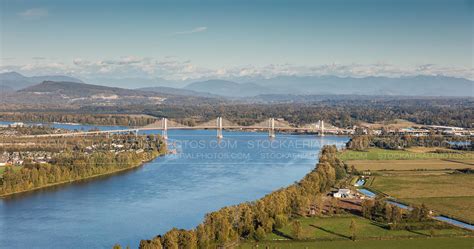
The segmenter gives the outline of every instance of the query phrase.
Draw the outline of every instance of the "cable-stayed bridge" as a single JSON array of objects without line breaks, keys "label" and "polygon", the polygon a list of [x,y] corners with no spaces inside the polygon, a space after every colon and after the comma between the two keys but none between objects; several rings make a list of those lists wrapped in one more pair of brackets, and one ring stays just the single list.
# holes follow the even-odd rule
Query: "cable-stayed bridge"
[{"label": "cable-stayed bridge", "polygon": [[247,126],[239,125],[221,117],[192,126],[188,126],[176,121],[165,118],[160,119],[151,124],[141,127],[137,127],[124,129],[75,132],[56,134],[33,135],[24,137],[50,137],[73,136],[79,136],[118,133],[126,133],[133,132],[137,134],[139,131],[160,130],[162,133],[162,137],[168,139],[167,130],[191,130],[214,129],[216,130],[216,135],[219,139],[223,137],[222,130],[245,130],[268,131],[269,137],[275,137],[277,131],[285,132],[289,132],[293,131],[298,132],[305,132],[316,133],[321,136],[325,134],[342,134],[350,132],[352,130],[343,129],[330,125],[326,124],[321,120],[313,124],[309,124],[299,127],[291,125],[291,124],[283,119],[270,118],[261,122]]}]

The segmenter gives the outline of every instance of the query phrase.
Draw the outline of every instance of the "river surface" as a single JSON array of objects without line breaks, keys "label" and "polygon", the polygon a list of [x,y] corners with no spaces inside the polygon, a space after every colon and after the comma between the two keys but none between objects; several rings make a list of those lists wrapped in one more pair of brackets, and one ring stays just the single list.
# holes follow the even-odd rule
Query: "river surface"
[{"label": "river surface", "polygon": [[[281,187],[287,186],[300,179],[315,167],[320,148],[326,144],[335,144],[341,147],[347,141],[347,137],[296,135],[277,134],[276,139],[270,140],[265,133],[239,132],[224,132],[224,138],[218,143],[215,130],[196,130],[192,131],[169,131],[169,143],[178,153],[158,158],[136,169],[108,176],[17,195],[4,199],[0,199],[0,248],[110,248],[116,243],[136,249],[140,239],[149,239],[174,227],[189,229],[200,223],[206,213],[216,210],[224,206],[257,199]],[[56,124],[52,126],[70,129],[89,129],[93,127]],[[115,129],[118,127],[99,127],[103,129]]]}]

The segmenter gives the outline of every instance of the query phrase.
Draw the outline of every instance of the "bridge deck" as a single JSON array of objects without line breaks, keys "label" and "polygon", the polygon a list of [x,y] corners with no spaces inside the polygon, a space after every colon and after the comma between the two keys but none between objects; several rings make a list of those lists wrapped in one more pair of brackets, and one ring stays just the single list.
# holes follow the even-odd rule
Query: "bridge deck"
[{"label": "bridge deck", "polygon": [[[134,132],[139,131],[160,130],[164,129],[160,127],[142,127],[140,128],[136,128],[113,130],[90,131],[80,132],[76,132],[56,134],[33,135],[21,136],[22,138],[35,137],[51,137],[72,136],[76,136],[93,135],[111,133]],[[222,129],[241,130],[260,130],[265,131],[269,129],[268,127],[254,126],[223,126]],[[303,131],[314,132],[319,130],[307,127],[275,127],[274,130],[279,131]],[[168,130],[191,130],[214,129],[218,129],[218,126],[206,126],[186,127],[167,127]],[[325,132],[329,133],[340,132],[346,132],[350,130],[345,129],[325,129]]]}]

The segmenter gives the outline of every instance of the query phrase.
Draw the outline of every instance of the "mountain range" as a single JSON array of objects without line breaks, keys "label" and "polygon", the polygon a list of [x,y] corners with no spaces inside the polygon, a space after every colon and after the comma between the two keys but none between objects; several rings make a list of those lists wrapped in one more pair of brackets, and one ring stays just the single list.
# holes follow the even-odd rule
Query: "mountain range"
[{"label": "mountain range", "polygon": [[59,81],[70,82],[83,83],[83,81],[79,79],[72,77],[60,75],[40,76],[34,76],[30,77],[24,76],[16,72],[7,72],[0,74],[0,91],[2,92],[19,90],[30,86],[42,83],[44,81]]},{"label": "mountain range", "polygon": [[[190,96],[212,98],[221,97],[244,98],[262,95],[272,96],[281,95],[364,95],[391,96],[463,96],[470,97],[474,96],[474,82],[468,79],[443,76],[419,76],[391,78],[387,77],[366,77],[362,78],[330,76],[281,76],[267,79],[263,78],[245,78],[245,81],[235,80],[208,79],[200,81],[174,81],[159,79],[142,79],[138,78],[120,79],[107,79],[105,83],[93,81],[96,85],[119,86],[124,88],[114,88],[123,91],[130,87],[141,92],[168,95]],[[67,76],[42,76],[26,77],[16,72],[0,73],[0,92],[16,91],[46,81],[84,83],[79,79]],[[48,87],[52,91],[53,84],[49,83],[40,87],[43,88]],[[81,85],[74,85],[74,91],[80,91]]]}]

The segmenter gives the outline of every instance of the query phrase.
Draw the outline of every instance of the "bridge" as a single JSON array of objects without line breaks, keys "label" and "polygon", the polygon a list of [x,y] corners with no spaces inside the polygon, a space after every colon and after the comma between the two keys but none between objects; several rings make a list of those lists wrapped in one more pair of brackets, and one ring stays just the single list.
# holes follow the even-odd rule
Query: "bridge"
[{"label": "bridge", "polygon": [[223,138],[223,130],[244,130],[267,131],[270,138],[274,138],[277,131],[284,132],[307,132],[316,133],[320,136],[324,136],[325,133],[336,134],[342,134],[350,132],[352,130],[343,129],[330,125],[325,125],[324,121],[320,120],[316,123],[298,127],[294,126],[282,119],[270,118],[259,123],[248,126],[239,125],[232,122],[221,117],[217,117],[216,120],[212,120],[193,126],[187,126],[175,121],[166,118],[162,118],[151,124],[145,126],[126,129],[89,131],[79,132],[75,132],[56,134],[30,135],[21,137],[52,137],[75,136],[96,135],[100,134],[123,133],[128,133],[132,132],[136,134],[140,131],[161,130],[161,134],[164,139],[168,139],[168,130],[192,130],[215,129],[217,133],[216,135],[219,139]]}]

